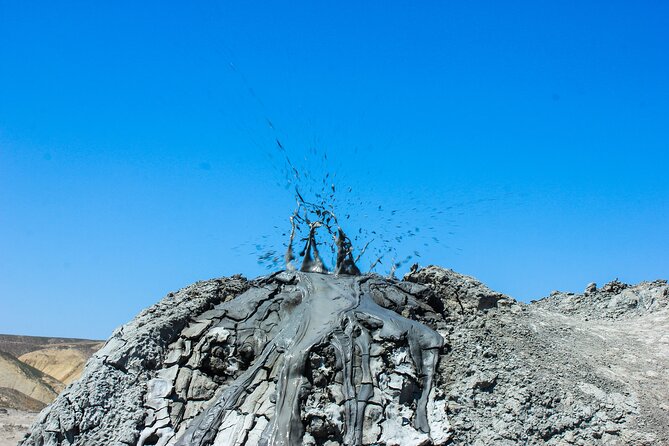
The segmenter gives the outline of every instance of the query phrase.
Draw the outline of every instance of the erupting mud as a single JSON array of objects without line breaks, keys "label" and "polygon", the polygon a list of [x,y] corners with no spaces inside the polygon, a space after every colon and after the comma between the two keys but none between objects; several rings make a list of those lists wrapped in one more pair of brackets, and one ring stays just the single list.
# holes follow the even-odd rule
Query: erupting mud
[{"label": "erupting mud", "polygon": [[[286,270],[264,279],[261,284],[201,315],[171,347],[166,366],[150,383],[144,400],[148,415],[137,446],[175,444],[181,446],[230,445],[280,445],[323,444],[329,440],[348,445],[375,444],[381,437],[398,438],[401,424],[409,424],[419,442],[429,441],[431,426],[427,408],[443,338],[436,332],[385,307],[396,307],[412,298],[409,294],[374,275],[361,275],[354,258],[351,241],[339,226],[334,212],[321,205],[307,203],[297,191],[298,206],[291,218],[291,233],[285,256]],[[332,237],[331,251],[337,251],[334,273],[330,273],[319,252],[316,234],[320,227]],[[306,230],[299,271],[293,263],[296,259],[292,244],[302,228]],[[372,426],[369,421],[386,419],[395,415],[396,423]]]},{"label": "erupting mud", "polygon": [[[371,403],[378,409],[384,407],[378,381],[392,378],[383,371],[381,353],[391,354],[383,349],[384,344],[404,345],[404,361],[400,364],[411,383],[403,383],[398,391],[402,399],[411,400],[414,411],[412,424],[416,432],[429,436],[430,428],[427,406],[443,337],[431,329],[381,306],[374,299],[375,276],[361,276],[353,260],[351,244],[342,230],[338,228],[336,243],[338,248],[336,274],[328,274],[318,252],[315,235],[322,222],[309,223],[309,230],[300,271],[294,271],[292,247],[293,229],[286,257],[287,271],[274,276],[264,289],[252,289],[218,309],[223,317],[208,333],[216,338],[200,340],[198,348],[214,342],[231,353],[218,376],[223,381],[214,401],[176,435],[173,428],[163,426],[147,428],[138,444],[142,446],[150,437],[164,437],[162,444],[175,437],[178,446],[221,444],[300,445],[309,442],[316,445],[331,437],[347,445],[361,445],[378,439],[378,432],[371,438],[365,438],[364,424],[367,407]],[[325,386],[320,392],[332,401],[328,417],[319,417],[315,424],[328,425],[325,429],[314,428],[305,413],[313,388]],[[328,368],[324,357],[317,354],[316,350],[334,352],[334,367]],[[159,391],[149,395],[149,401],[159,396]],[[153,388],[163,388],[158,381]],[[323,380],[322,372],[330,376]],[[309,431],[305,442],[305,427]]]},{"label": "erupting mud", "polygon": [[[80,380],[67,387],[39,416],[21,446],[152,445],[156,446],[189,445],[227,446],[278,445],[331,446],[359,444],[365,446],[430,446],[484,444],[634,444],[643,445],[668,444],[666,400],[667,364],[666,343],[669,285],[663,280],[631,286],[615,281],[600,288],[588,286],[586,293],[557,295],[525,306],[467,276],[432,266],[411,271],[400,281],[375,275],[335,274],[290,270],[251,280],[236,276],[199,282],[168,295],[116,331],[105,345],[90,359]],[[350,252],[336,230],[337,239],[344,248],[337,257],[345,260]],[[333,270],[345,271],[343,260]]]}]

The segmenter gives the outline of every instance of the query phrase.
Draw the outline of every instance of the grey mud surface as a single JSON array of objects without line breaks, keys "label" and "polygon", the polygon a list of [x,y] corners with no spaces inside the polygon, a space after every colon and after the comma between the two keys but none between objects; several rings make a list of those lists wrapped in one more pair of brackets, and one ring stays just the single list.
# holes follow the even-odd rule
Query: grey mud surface
[{"label": "grey mud surface", "polygon": [[287,271],[251,281],[238,277],[199,282],[170,295],[115,332],[104,347],[90,360],[81,379],[67,388],[52,405],[44,409],[30,429],[24,445],[166,445],[183,444],[218,445],[437,445],[592,444],[646,445],[669,444],[669,286],[661,281],[629,286],[615,281],[599,289],[591,285],[584,294],[558,293],[529,305],[520,304],[469,277],[434,266],[412,271],[401,282],[376,276],[337,276]]}]

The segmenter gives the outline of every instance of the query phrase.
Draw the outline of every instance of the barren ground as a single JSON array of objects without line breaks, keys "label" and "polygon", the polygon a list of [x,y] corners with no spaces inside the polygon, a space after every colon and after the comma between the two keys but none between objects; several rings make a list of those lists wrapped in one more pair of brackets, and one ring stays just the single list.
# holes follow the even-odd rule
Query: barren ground
[{"label": "barren ground", "polygon": [[38,415],[38,413],[32,412],[21,411],[13,409],[0,409],[0,446],[16,446],[19,440],[23,438],[29,427]]}]

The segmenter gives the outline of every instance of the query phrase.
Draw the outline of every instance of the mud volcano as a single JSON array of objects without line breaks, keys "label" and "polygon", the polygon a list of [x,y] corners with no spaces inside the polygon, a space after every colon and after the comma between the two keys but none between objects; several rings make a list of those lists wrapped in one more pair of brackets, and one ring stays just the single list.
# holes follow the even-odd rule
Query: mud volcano
[{"label": "mud volcano", "polygon": [[[432,389],[440,350],[445,342],[441,334],[410,316],[414,314],[429,315],[434,309],[412,296],[412,288],[372,275],[361,275],[354,261],[351,242],[341,229],[331,230],[332,214],[325,214],[325,219],[313,222],[296,214],[291,218],[292,228],[284,271],[240,286],[238,296],[221,296],[200,312],[171,326],[165,324],[161,329],[169,332],[149,341],[169,341],[148,352],[131,355],[119,353],[128,344],[127,336],[133,329],[144,331],[140,321],[121,328],[92,361],[99,367],[111,366],[126,377],[137,360],[141,366],[137,378],[144,385],[130,390],[143,400],[131,411],[144,414],[118,443],[144,445],[271,445],[332,444],[358,445],[401,440],[403,444],[427,444],[444,440],[445,406],[436,401]],[[337,249],[335,273],[329,273],[318,251],[315,232],[326,225]],[[64,432],[46,432],[43,440],[28,439],[25,444],[77,442],[82,429],[80,422],[68,418]],[[293,266],[296,219],[308,227],[299,271]]]},{"label": "mud volcano", "polygon": [[[195,348],[213,344],[228,355],[209,362],[213,380],[226,387],[214,397],[214,401],[190,422],[183,433],[175,434],[175,427],[151,426],[143,431],[138,445],[163,443],[175,437],[177,445],[241,444],[282,445],[302,445],[305,435],[310,443],[331,439],[347,445],[358,445],[379,440],[381,432],[372,433],[363,426],[375,409],[367,410],[368,405],[375,405],[378,413],[385,408],[383,390],[393,388],[379,384],[379,379],[391,380],[387,365],[395,363],[407,378],[396,381],[397,407],[410,401],[411,412],[401,418],[412,426],[414,436],[429,438],[432,424],[444,417],[428,415],[428,402],[443,337],[429,327],[383,307],[383,283],[370,276],[361,276],[353,260],[350,243],[342,230],[338,229],[336,275],[329,275],[316,247],[315,231],[322,223],[310,223],[300,271],[292,271],[294,226],[286,256],[288,271],[273,276],[263,288],[253,288],[220,308],[220,320],[206,326],[215,338],[200,340]],[[159,378],[148,395],[148,400],[159,399],[172,384]],[[410,297],[399,288],[393,299],[404,302]],[[385,431],[389,439],[398,437],[396,426]]]},{"label": "mud volcano", "polygon": [[[350,240],[322,211],[316,223],[294,214],[285,270],[250,281],[240,276],[199,282],[168,296],[116,331],[101,350],[90,359],[81,379],[68,387],[40,415],[21,445],[27,446],[60,445],[180,445],[217,446],[240,445],[384,445],[388,446],[549,444],[554,445],[632,444],[639,445],[669,444],[669,354],[669,287],[664,280],[630,286],[615,281],[599,289],[592,283],[582,295],[559,293],[528,306],[491,290],[473,278],[437,267],[413,268],[402,280],[360,273],[354,261]],[[316,232],[324,226],[336,250],[334,273],[329,273],[318,251]],[[306,231],[299,269],[294,264],[293,243],[298,223]]]}]

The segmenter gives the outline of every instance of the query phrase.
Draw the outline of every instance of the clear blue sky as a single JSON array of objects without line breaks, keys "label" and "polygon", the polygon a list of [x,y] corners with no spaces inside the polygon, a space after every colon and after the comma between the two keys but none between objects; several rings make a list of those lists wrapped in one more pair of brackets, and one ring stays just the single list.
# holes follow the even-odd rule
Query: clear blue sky
[{"label": "clear blue sky", "polygon": [[604,283],[617,277],[630,282],[669,277],[669,3],[658,1],[237,2],[33,2],[0,0],[0,333],[102,338],[168,292],[198,280],[240,273],[253,277],[267,270],[257,263],[255,245],[279,245],[293,206],[292,193],[281,185],[283,165],[273,139],[279,137],[297,165],[338,174],[338,187],[352,187],[350,233],[358,223],[388,233],[396,229],[389,209],[405,214],[399,225],[422,227],[423,240],[398,242],[398,251],[420,248],[421,264],[439,264],[473,276],[523,301],[544,296],[554,289],[580,291],[589,281]]}]

